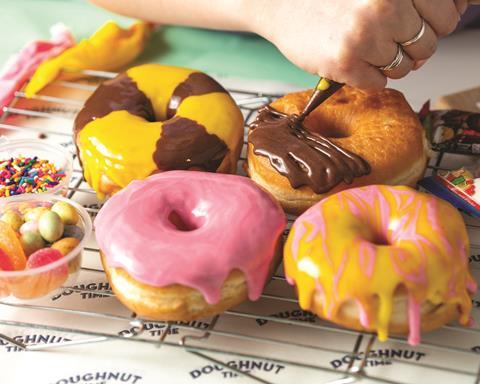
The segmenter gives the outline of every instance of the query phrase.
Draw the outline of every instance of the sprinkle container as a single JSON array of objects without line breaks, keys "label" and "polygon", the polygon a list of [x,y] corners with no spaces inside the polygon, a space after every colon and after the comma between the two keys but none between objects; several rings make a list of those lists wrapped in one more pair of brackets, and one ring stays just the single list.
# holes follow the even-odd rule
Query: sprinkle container
[{"label": "sprinkle container", "polygon": [[73,159],[72,154],[66,149],[59,145],[45,142],[39,139],[15,139],[11,140],[3,137],[0,140],[0,200],[6,199],[14,200],[21,196],[28,194],[57,194],[65,196],[68,190],[68,186],[72,176],[72,167]]}]

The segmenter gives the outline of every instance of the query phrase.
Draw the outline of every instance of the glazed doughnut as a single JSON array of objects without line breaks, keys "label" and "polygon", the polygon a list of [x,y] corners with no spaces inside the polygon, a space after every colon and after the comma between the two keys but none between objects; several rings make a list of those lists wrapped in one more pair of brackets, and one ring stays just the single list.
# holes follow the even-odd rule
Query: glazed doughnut
[{"label": "glazed doughnut", "polygon": [[278,265],[281,257],[281,241],[286,219],[281,207],[268,193],[259,188],[247,177],[200,172],[171,171],[156,174],[142,181],[135,181],[109,199],[100,211],[95,221],[96,234],[107,276],[115,293],[121,302],[140,316],[161,320],[191,320],[216,314],[245,300],[247,296],[251,300],[258,299],[269,276]]},{"label": "glazed doughnut", "polygon": [[311,95],[311,91],[291,93],[275,101],[268,107],[261,109],[257,118],[250,128],[248,143],[248,173],[253,180],[273,194],[288,212],[299,214],[316,202],[329,195],[348,188],[373,184],[405,185],[412,186],[423,176],[427,161],[427,143],[423,129],[417,117],[400,92],[388,89],[372,94],[366,94],[350,87],[344,86],[305,118],[304,126],[292,128],[292,117],[301,113]]},{"label": "glazed doughnut", "polygon": [[416,345],[420,339],[420,331],[430,331],[458,318],[462,325],[468,324],[472,305],[470,295],[476,292],[476,284],[468,269],[469,242],[465,225],[461,216],[450,204],[433,196],[405,187],[377,186],[367,186],[342,191],[327,198],[310,208],[294,222],[284,249],[285,274],[289,282],[296,285],[301,307],[335,323],[358,330],[376,331],[381,341],[387,340],[389,332],[396,334],[409,334],[409,342]]},{"label": "glazed doughnut", "polygon": [[99,197],[109,196],[125,186],[132,180],[143,179],[154,173],[178,169],[190,169],[224,173],[235,173],[243,139],[243,116],[234,101],[225,89],[206,74],[188,69],[154,64],[149,64],[132,68],[113,79],[105,82],[93,93],[75,119],[75,139],[87,182],[96,190]]}]

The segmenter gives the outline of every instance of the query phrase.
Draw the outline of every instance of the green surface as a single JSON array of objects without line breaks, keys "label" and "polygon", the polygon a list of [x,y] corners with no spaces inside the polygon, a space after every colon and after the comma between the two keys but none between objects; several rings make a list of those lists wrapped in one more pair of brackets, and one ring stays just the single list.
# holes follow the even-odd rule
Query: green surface
[{"label": "green surface", "polygon": [[[308,87],[315,83],[315,77],[297,68],[282,56],[272,44],[252,34],[222,32],[178,27],[165,27],[153,35],[145,51],[139,59],[140,62],[157,62],[190,67],[219,75],[253,79],[277,80]],[[56,22],[62,22],[69,26],[77,39],[87,37],[107,20],[112,19],[127,27],[132,21],[127,18],[111,14],[98,8],[83,0],[0,0],[0,63],[4,62],[9,56],[17,51],[30,40],[49,37],[49,27]]]}]

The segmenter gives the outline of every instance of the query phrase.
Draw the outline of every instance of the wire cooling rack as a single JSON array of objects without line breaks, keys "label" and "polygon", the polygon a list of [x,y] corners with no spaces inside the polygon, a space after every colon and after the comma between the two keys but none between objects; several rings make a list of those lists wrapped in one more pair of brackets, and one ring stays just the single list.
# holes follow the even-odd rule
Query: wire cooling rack
[{"label": "wire cooling rack", "polygon": [[[396,373],[384,375],[372,367],[378,365],[395,366],[394,370],[418,370],[423,378],[413,382],[428,381],[429,375],[440,375],[464,382],[480,383],[480,361],[476,354],[480,348],[471,346],[480,345],[480,329],[449,325],[440,330],[451,339],[469,339],[472,343],[460,345],[445,343],[442,336],[427,337],[418,348],[411,348],[403,337],[392,337],[390,343],[397,348],[384,349],[373,334],[363,333],[335,327],[299,309],[292,288],[288,287],[281,273],[275,275],[259,301],[229,310],[204,322],[156,322],[138,318],[133,314],[122,315],[105,312],[97,308],[89,310],[56,305],[52,302],[27,304],[16,302],[0,302],[0,324],[3,330],[9,327],[36,329],[79,336],[73,340],[65,340],[50,344],[31,344],[0,332],[0,340],[19,349],[33,351],[72,347],[82,344],[110,342],[117,340],[183,349],[185,353],[196,355],[214,366],[227,370],[233,375],[241,375],[255,382],[272,383],[271,378],[260,377],[253,365],[246,367],[226,361],[230,356],[300,369],[328,379],[316,381],[337,384],[369,380],[374,382],[401,383]],[[58,141],[75,152],[70,131],[28,124],[38,118],[55,121],[72,119],[83,104],[84,98],[79,99],[59,97],[44,93],[33,98],[42,108],[22,108],[25,97],[24,91],[19,91],[0,119],[0,128],[8,132],[25,134]],[[30,322],[2,317],[1,307],[29,312],[31,319],[40,319],[44,316],[69,315],[72,319],[117,322],[127,327],[129,332],[118,332],[75,327],[76,322],[59,325],[45,324],[40,321]],[[277,95],[229,89],[244,114],[246,126],[253,120],[258,107],[275,99]],[[83,180],[81,168],[76,161],[73,178],[67,197],[77,200],[86,194],[90,203],[84,205],[91,215],[95,216],[101,206],[93,192]],[[81,82],[59,81],[54,86],[67,89],[86,91],[85,97],[97,88],[95,82],[114,77],[116,73],[93,71],[82,71],[86,79]],[[81,284],[71,287],[64,287],[63,295],[75,293],[103,297],[114,296],[107,283],[99,284]],[[439,152],[432,157],[427,173],[449,168],[448,155]],[[104,270],[83,265],[79,279],[82,283],[86,274],[104,279]],[[445,355],[448,363],[422,360],[420,356],[438,353]],[[480,222],[467,218],[468,230],[480,233]],[[277,332],[258,332],[258,325],[268,324],[275,328]],[[263,308],[269,306],[289,309],[270,315]],[[98,259],[98,248],[94,244],[84,250]],[[238,168],[242,174],[246,151],[244,145]],[[480,244],[474,244],[472,257],[480,258]],[[155,337],[146,337],[147,330],[159,329]],[[418,358],[405,358],[406,349],[414,354]],[[223,321],[239,325],[227,327],[218,325]],[[323,355],[337,357],[335,365]],[[173,336],[173,328],[181,330],[180,336]],[[478,311],[480,302],[474,300],[474,311]],[[456,362],[469,360],[467,367]],[[59,105],[68,107],[70,113],[66,113]],[[16,116],[26,117],[17,124]],[[303,359],[307,355],[320,357],[312,359]],[[289,228],[295,218],[289,216]],[[322,344],[322,339],[331,341]],[[285,334],[292,337],[278,337]],[[301,338],[306,333],[311,336]]]}]

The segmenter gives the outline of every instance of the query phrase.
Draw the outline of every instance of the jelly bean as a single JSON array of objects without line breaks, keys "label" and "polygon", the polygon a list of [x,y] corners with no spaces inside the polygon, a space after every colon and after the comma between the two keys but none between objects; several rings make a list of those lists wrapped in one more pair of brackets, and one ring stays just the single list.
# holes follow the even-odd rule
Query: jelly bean
[{"label": "jelly bean", "polygon": [[37,208],[33,208],[26,211],[24,215],[24,219],[26,222],[36,220],[34,221],[38,221],[40,217],[43,213],[47,212],[50,210],[46,207],[35,207]]},{"label": "jelly bean", "polygon": [[32,205],[32,202],[22,202],[18,204],[16,208],[17,208],[19,212],[23,215],[25,215],[26,212],[36,207],[36,205]]},{"label": "jelly bean", "polygon": [[82,240],[84,236],[84,231],[79,227],[75,225],[67,225],[64,227],[64,231],[63,236],[66,237],[73,237],[79,239],[77,240]]},{"label": "jelly bean", "polygon": [[51,210],[59,215],[65,225],[72,225],[77,224],[79,220],[79,216],[76,209],[71,205],[67,203],[62,201],[58,201],[52,206]]},{"label": "jelly bean", "polygon": [[34,220],[30,221],[28,221],[23,224],[20,228],[19,231],[22,235],[29,232],[34,233],[39,233],[38,226],[38,221]]},{"label": "jelly bean", "polygon": [[61,239],[52,244],[51,248],[59,250],[62,254],[64,256],[71,252],[80,242],[78,239],[71,237],[67,237],[62,239]]},{"label": "jelly bean", "polygon": [[21,235],[20,241],[24,250],[25,254],[28,256],[40,249],[45,247],[45,243],[42,237],[39,233],[33,232],[27,232]]},{"label": "jelly bean", "polygon": [[[31,255],[28,259],[27,264],[27,269],[31,269],[40,267],[54,262],[64,257],[59,250],[50,248],[43,248],[38,250]],[[67,267],[64,265],[64,270]]]},{"label": "jelly bean", "polygon": [[26,257],[20,242],[15,231],[11,227],[10,225],[0,221],[0,248],[7,254],[11,261],[13,266],[13,270],[20,270],[25,268],[26,262]]},{"label": "jelly bean", "polygon": [[52,243],[61,238],[63,234],[64,230],[64,226],[60,216],[56,213],[48,210],[40,216],[39,223],[39,231],[42,237],[48,242]]},{"label": "jelly bean", "polygon": [[24,222],[24,221],[20,215],[19,215],[15,212],[10,210],[6,212],[1,216],[0,220],[4,222],[9,224],[12,228],[13,230],[18,231],[20,227]]},{"label": "jelly bean", "polygon": [[7,253],[0,248],[0,270],[5,271],[11,271],[13,270],[13,266],[12,262],[7,254]]},{"label": "jelly bean", "polygon": [[[68,277],[68,267],[65,263],[55,268],[41,273],[34,273],[33,270],[31,275],[19,278],[10,285],[11,293],[18,298],[25,299],[30,299],[43,296],[55,289],[61,287]],[[47,265],[61,259],[63,256],[58,250],[49,248],[44,248],[37,251],[30,256],[27,262],[27,268],[32,269]]]}]

